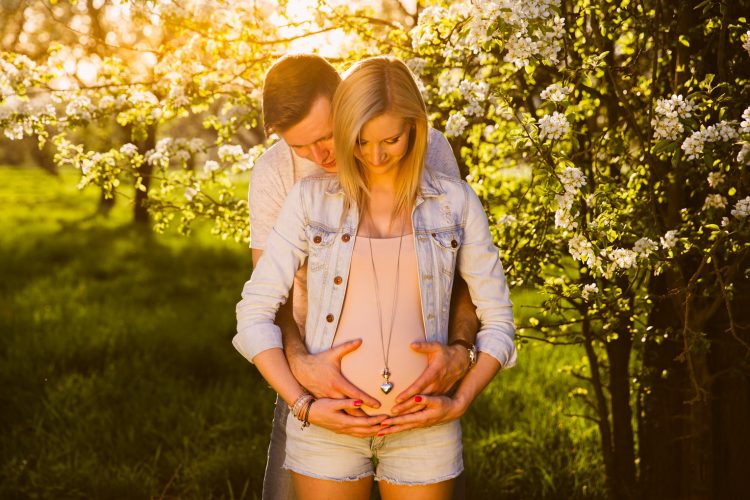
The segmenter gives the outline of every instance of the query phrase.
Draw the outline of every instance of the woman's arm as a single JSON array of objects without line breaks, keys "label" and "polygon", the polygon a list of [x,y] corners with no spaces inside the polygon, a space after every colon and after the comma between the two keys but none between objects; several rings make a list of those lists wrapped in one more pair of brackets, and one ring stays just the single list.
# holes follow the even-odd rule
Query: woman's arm
[{"label": "woman's arm", "polygon": [[[281,330],[275,323],[278,309],[288,298],[295,274],[307,255],[307,242],[304,231],[304,207],[302,203],[302,183],[298,183],[291,190],[278,217],[276,224],[266,243],[264,254],[256,263],[251,279],[245,284],[241,300],[237,306],[237,333],[233,339],[233,344],[242,355],[255,365],[266,380],[288,404],[292,404],[305,391],[293,375],[283,351]],[[353,399],[318,399],[310,409],[309,421],[333,431],[356,436],[372,436],[378,432],[380,423],[386,416],[365,417],[347,415],[344,410],[355,410],[361,405],[361,401]]]}]

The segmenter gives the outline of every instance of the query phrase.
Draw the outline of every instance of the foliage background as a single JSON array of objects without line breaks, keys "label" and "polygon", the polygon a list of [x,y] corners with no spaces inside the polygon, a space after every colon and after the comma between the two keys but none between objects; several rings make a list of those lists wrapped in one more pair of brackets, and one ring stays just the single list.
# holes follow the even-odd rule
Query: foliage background
[{"label": "foliage background", "polygon": [[[289,50],[321,50],[342,69],[363,56],[388,52],[404,59],[420,79],[434,124],[450,137],[464,174],[484,200],[519,307],[519,341],[530,363],[536,352],[546,352],[532,371],[514,370],[496,384],[524,374],[541,385],[527,384],[517,399],[489,390],[466,421],[473,448],[468,459],[471,474],[486,473],[491,480],[469,479],[477,495],[497,490],[513,496],[606,496],[612,498],[720,498],[738,496],[750,486],[741,465],[750,434],[744,423],[750,416],[750,357],[748,247],[750,130],[748,1],[514,0],[458,2],[350,2],[90,1],[70,2],[5,2],[0,81],[0,128],[9,140],[38,144],[27,156],[66,179],[73,169],[110,222],[92,218],[85,225],[109,224],[130,200],[136,225],[189,233],[195,225],[224,239],[245,242],[249,236],[243,186],[252,164],[264,148],[258,101],[263,72],[277,56]],[[171,462],[170,474],[152,474],[148,493],[179,484],[183,495],[197,494],[184,468]],[[11,438],[4,473],[17,485],[29,485],[28,469]],[[124,279],[151,269],[149,241],[162,241],[138,232],[134,263]],[[514,426],[490,430],[474,421],[491,408]],[[161,284],[195,274],[162,265]],[[209,487],[212,495],[234,495],[253,482],[228,482],[232,489]],[[68,272],[70,281],[99,259],[80,249],[86,265]],[[24,161],[18,147],[4,146],[5,161]],[[9,436],[18,435],[21,416],[5,425]],[[167,321],[157,328],[162,343],[173,329]],[[157,301],[153,288],[144,288],[142,301]],[[30,233],[7,242],[38,241]],[[597,439],[596,458],[590,453],[593,433]],[[186,245],[166,236],[163,245]],[[28,263],[7,267],[17,273]],[[16,304],[6,316],[16,318]]]}]

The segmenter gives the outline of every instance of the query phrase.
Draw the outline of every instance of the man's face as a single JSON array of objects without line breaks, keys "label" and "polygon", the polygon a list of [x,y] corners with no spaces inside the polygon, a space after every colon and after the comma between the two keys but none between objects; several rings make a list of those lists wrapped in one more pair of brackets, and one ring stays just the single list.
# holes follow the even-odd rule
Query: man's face
[{"label": "man's face", "polygon": [[299,122],[279,134],[294,151],[299,156],[315,163],[327,171],[332,172],[336,171],[335,151],[331,118],[331,101],[325,97],[319,97],[313,104],[308,114]]}]

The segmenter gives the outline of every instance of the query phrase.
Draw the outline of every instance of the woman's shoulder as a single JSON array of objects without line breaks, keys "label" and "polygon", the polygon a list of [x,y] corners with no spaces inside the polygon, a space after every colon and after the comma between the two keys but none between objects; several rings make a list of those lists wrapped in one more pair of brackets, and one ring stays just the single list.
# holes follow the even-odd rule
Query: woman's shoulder
[{"label": "woman's shoulder", "polygon": [[453,176],[437,171],[429,169],[425,169],[422,182],[423,189],[434,190],[438,193],[442,191],[451,192],[462,192],[467,188],[471,189],[467,182],[462,178]]}]

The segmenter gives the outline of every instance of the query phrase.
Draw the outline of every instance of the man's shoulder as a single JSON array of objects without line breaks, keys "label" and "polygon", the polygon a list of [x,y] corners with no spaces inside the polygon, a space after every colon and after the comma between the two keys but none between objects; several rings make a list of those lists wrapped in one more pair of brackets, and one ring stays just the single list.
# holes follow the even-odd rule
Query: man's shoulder
[{"label": "man's shoulder", "polygon": [[253,175],[266,177],[271,175],[276,176],[280,176],[284,175],[288,169],[288,174],[293,176],[294,163],[291,149],[283,140],[279,140],[261,155],[256,161],[253,167]]}]

